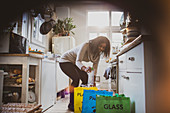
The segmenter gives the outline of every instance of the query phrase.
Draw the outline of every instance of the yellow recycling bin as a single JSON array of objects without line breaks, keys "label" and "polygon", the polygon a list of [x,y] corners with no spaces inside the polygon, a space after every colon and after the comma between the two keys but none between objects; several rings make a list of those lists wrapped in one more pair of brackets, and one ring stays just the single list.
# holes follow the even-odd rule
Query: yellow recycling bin
[{"label": "yellow recycling bin", "polygon": [[85,90],[98,90],[97,87],[76,87],[78,88],[74,88],[74,113],[81,113],[82,109],[83,93],[85,88]]}]

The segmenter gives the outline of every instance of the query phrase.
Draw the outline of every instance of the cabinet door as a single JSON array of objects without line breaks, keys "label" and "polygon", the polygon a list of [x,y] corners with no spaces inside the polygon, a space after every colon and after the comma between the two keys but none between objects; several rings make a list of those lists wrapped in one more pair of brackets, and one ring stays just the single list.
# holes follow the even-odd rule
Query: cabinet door
[{"label": "cabinet door", "polygon": [[119,94],[124,94],[124,89],[125,91],[124,87],[125,89],[125,84],[126,80],[122,77],[126,76],[126,72],[125,71],[123,72],[119,72],[119,82],[118,80],[119,84],[118,82],[119,86],[118,84],[119,89],[118,93],[119,91]]},{"label": "cabinet door", "polygon": [[119,70],[121,71],[126,70],[126,54],[127,53],[123,54],[117,58],[119,58]]},{"label": "cabinet door", "polygon": [[141,72],[142,68],[143,56],[143,43],[140,44],[132,49],[126,53],[127,55],[126,59],[127,63],[127,71],[132,72]]},{"label": "cabinet door", "polygon": [[51,106],[54,105],[54,104],[56,100],[56,83],[55,78],[56,80],[55,73],[55,61],[43,59],[42,64],[42,70],[41,85],[41,103],[43,110],[45,110]]},{"label": "cabinet door", "polygon": [[74,46],[75,48],[75,39],[74,38],[70,36],[66,36],[58,37],[54,36],[52,39],[53,47],[52,48],[53,50],[52,51],[56,54],[61,54],[61,55],[65,52],[73,48]]},{"label": "cabinet door", "polygon": [[125,82],[126,81],[124,84],[124,94],[128,97],[130,97],[131,103],[131,113],[145,113],[145,90],[144,75],[141,73],[126,73],[126,77],[129,77],[128,81],[126,78]]},{"label": "cabinet door", "polygon": [[69,78],[61,69],[58,62],[57,63],[56,67],[57,71],[56,75],[57,87],[56,85],[57,89],[56,88],[57,92],[59,92],[63,90],[68,87],[69,87]]}]

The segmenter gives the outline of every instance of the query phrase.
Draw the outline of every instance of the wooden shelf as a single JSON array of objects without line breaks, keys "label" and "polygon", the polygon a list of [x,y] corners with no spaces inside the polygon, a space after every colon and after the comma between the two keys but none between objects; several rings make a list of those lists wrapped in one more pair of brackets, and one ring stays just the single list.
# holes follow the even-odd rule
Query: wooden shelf
[{"label": "wooden shelf", "polygon": [[[6,84],[3,86],[8,87],[22,87],[22,84]],[[34,86],[35,82],[31,82],[31,83],[28,84],[31,85],[33,84]],[[32,86],[29,86],[29,88],[32,88]]]},{"label": "wooden shelf", "polygon": [[6,84],[3,86],[8,87],[22,87],[22,84]]}]

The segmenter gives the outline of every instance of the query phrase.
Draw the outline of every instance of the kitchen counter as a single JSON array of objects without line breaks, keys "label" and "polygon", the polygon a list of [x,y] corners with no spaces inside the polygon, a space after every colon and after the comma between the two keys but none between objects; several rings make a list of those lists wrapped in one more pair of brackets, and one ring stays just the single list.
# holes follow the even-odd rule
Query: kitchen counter
[{"label": "kitchen counter", "polygon": [[0,56],[15,56],[26,57],[30,57],[39,58],[43,59],[44,57],[44,55],[42,54],[10,54],[4,53],[6,54],[0,54]]},{"label": "kitchen counter", "polygon": [[[30,97],[29,94],[29,77],[34,78],[35,82],[33,92],[34,90],[35,98],[35,103],[40,104],[40,83],[41,77],[42,59],[44,58],[43,55],[39,54],[0,54],[0,64],[3,68],[5,66],[9,67],[7,68],[8,70],[6,71],[10,72],[10,69],[17,68],[17,66],[21,67],[17,69],[20,69],[22,73],[21,72],[22,78],[22,82],[20,86],[19,87],[21,90],[21,103],[27,103],[33,98],[28,98]],[[14,87],[12,86],[14,85],[10,86],[11,87]],[[18,87],[18,86],[19,85],[15,86]],[[17,88],[12,88],[15,89]],[[9,91],[11,91],[10,89]],[[11,67],[12,66],[14,67]]]},{"label": "kitchen counter", "polygon": [[151,36],[149,35],[147,35],[143,36],[142,35],[138,36],[135,40],[134,39],[131,43],[127,44],[127,47],[125,44],[123,48],[116,56],[119,56],[133,48],[140,44],[142,41],[147,40],[151,40]]},{"label": "kitchen counter", "polygon": [[132,104],[131,108],[131,112],[138,113],[153,113],[154,107],[153,107],[155,98],[150,95],[154,95],[153,91],[156,87],[154,85],[155,72],[154,68],[155,62],[154,56],[155,56],[154,52],[155,46],[154,38],[152,38],[152,35],[140,35],[140,36],[136,38],[136,39],[129,43],[124,45],[121,49],[121,51],[117,54],[118,64],[118,74],[117,78],[118,82],[118,93],[120,94],[124,94],[128,97],[130,97],[131,103]]}]

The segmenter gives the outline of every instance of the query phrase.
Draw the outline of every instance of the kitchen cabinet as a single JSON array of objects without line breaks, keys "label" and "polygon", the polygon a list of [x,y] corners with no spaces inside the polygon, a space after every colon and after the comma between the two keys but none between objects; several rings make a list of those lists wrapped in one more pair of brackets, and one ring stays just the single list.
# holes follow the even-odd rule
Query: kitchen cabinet
[{"label": "kitchen cabinet", "polygon": [[143,52],[143,46],[144,48],[143,43],[140,44],[127,52],[128,53],[124,53],[128,56],[126,56],[126,62],[125,60],[127,69],[125,69],[129,72],[141,72],[143,67],[142,68],[143,59],[144,61],[143,57],[144,53]]},{"label": "kitchen cabinet", "polygon": [[56,36],[52,37],[52,52],[56,54],[62,55],[63,53],[73,48],[74,46],[75,48],[75,41],[74,37],[70,36]]},{"label": "kitchen cabinet", "polygon": [[154,98],[152,98],[153,92],[152,93],[153,87],[153,79],[152,81],[153,75],[153,69],[152,71],[153,63],[153,58],[152,60],[153,54],[153,49],[151,38],[151,36],[149,35],[142,36],[142,35],[138,37],[133,41],[125,48],[117,54],[118,64],[118,93],[121,94],[125,94],[125,96],[130,97],[131,103],[131,113],[152,113],[150,112],[154,109],[152,107]]},{"label": "kitchen cabinet", "polygon": [[56,87],[56,91],[59,92],[60,92],[69,87],[69,78],[61,69],[59,65],[59,63],[57,60],[56,67],[56,84],[57,82]]},{"label": "kitchen cabinet", "polygon": [[[6,83],[4,80],[4,90],[3,92],[7,91],[11,91],[18,90],[20,94],[19,94],[21,98],[20,99],[20,100],[16,102],[27,103],[34,103],[39,104],[40,102],[40,82],[41,68],[41,64],[43,56],[44,55],[28,54],[0,54],[0,67],[3,68],[5,72],[9,72],[9,77],[11,70],[16,69],[20,69],[21,71],[22,80],[21,84],[17,83],[16,84],[15,78],[13,82],[14,83]],[[30,78],[34,79],[34,81],[30,81]],[[9,78],[8,76],[7,78]],[[7,99],[6,97],[5,99]]]},{"label": "kitchen cabinet", "polygon": [[119,72],[118,83],[118,87],[119,85],[118,90],[119,94],[123,94],[124,93],[124,89],[126,82],[125,84],[126,80],[122,78],[124,77],[122,76],[125,76],[126,72]]},{"label": "kitchen cabinet", "polygon": [[49,108],[50,107],[55,104],[56,100],[56,71],[55,73],[56,67],[55,68],[56,64],[55,60],[43,59],[42,62],[42,70],[41,85],[41,103],[43,110],[45,110]]}]

